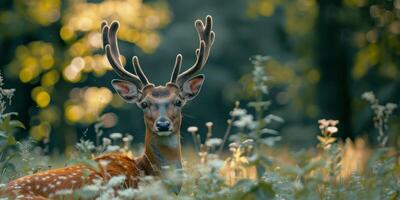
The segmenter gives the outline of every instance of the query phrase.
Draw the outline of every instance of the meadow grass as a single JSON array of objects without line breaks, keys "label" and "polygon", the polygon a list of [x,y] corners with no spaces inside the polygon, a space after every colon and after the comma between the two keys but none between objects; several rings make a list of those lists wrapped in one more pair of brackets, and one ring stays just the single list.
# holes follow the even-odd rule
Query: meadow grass
[{"label": "meadow grass", "polygon": [[[373,93],[367,93],[362,96],[370,103],[375,115],[373,120],[379,133],[377,140],[380,146],[372,148],[362,139],[340,141],[335,136],[338,131],[336,120],[321,119],[318,123],[321,133],[317,136],[318,144],[315,148],[299,151],[293,151],[288,148],[278,147],[274,144],[282,139],[277,131],[270,128],[270,123],[284,123],[283,119],[268,112],[271,102],[264,99],[268,94],[267,78],[261,65],[269,58],[258,56],[252,60],[254,66],[253,77],[253,84],[255,99],[246,106],[242,106],[237,102],[230,114],[231,118],[227,121],[227,130],[223,138],[215,138],[212,132],[214,124],[207,122],[207,132],[203,134],[198,133],[198,127],[190,127],[184,132],[193,138],[194,147],[184,147],[184,171],[166,168],[163,177],[142,177],[138,188],[129,188],[119,187],[126,178],[122,176],[114,177],[107,182],[97,181],[78,190],[60,190],[55,195],[55,199],[223,199],[389,199],[400,199],[400,170],[398,149],[387,147],[388,137],[385,132],[388,128],[386,124],[397,105],[391,104],[380,105]],[[14,89],[5,89],[2,77],[0,84],[0,115],[0,168],[2,187],[11,179],[47,169],[51,166],[64,165],[65,159],[52,159],[44,149],[39,147],[31,140],[17,141],[14,136],[15,132],[24,128],[23,124],[17,120],[17,113],[7,113],[6,108],[13,96]],[[100,119],[95,125],[96,141],[82,140],[77,144],[71,163],[82,163],[93,167],[97,166],[90,158],[105,152],[122,151],[135,155],[140,155],[140,146],[131,146],[132,136],[115,133],[109,137],[104,137]],[[183,182],[183,186],[179,194],[172,193],[168,189]],[[206,138],[199,138],[202,134]]]}]

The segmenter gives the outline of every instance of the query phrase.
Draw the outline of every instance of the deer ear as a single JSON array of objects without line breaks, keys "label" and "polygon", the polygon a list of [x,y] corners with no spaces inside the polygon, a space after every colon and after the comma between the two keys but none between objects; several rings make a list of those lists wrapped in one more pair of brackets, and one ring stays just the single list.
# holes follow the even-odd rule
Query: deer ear
[{"label": "deer ear", "polygon": [[195,76],[184,82],[181,88],[181,95],[187,100],[191,100],[196,97],[199,92],[200,91],[205,78],[204,79],[204,75],[200,74],[200,75]]},{"label": "deer ear", "polygon": [[116,79],[112,79],[111,83],[113,87],[117,92],[126,102],[131,103],[136,103],[140,98],[142,94],[141,93],[137,86],[133,83],[128,81]]}]

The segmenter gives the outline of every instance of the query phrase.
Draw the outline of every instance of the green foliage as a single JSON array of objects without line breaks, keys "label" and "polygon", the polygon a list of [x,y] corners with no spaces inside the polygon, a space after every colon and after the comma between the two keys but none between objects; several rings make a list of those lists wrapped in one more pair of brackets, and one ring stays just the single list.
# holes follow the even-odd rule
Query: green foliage
[{"label": "green foliage", "polygon": [[270,114],[265,116],[265,112],[271,104],[270,101],[264,100],[264,96],[268,94],[268,88],[266,83],[269,79],[263,70],[263,63],[270,58],[262,56],[255,56],[252,60],[254,67],[252,74],[253,80],[253,89],[255,96],[255,101],[249,102],[248,106],[255,110],[255,115],[249,113],[244,109],[236,108],[231,114],[237,117],[237,120],[232,123],[238,128],[238,134],[232,135],[231,140],[238,142],[250,141],[255,146],[254,151],[250,157],[250,164],[256,165],[257,173],[258,176],[262,176],[265,171],[264,165],[270,163],[270,159],[260,151],[262,146],[272,146],[281,139],[277,131],[273,130],[266,126],[273,122],[283,122],[283,119],[277,116]]},{"label": "green foliage", "polygon": [[25,129],[24,125],[21,121],[14,119],[19,114],[14,112],[6,112],[7,105],[11,105],[11,100],[16,89],[3,89],[4,84],[2,75],[0,73],[0,171],[0,182],[4,182],[17,177],[34,173],[47,168],[48,166],[48,157],[44,155],[43,151],[44,150],[37,146],[35,141],[28,139],[21,141],[17,141],[14,134],[18,130]]},{"label": "green foliage", "polygon": [[387,143],[388,139],[388,135],[386,133],[388,129],[388,123],[389,119],[393,113],[393,111],[397,108],[397,104],[391,103],[386,103],[385,105],[381,105],[373,92],[365,92],[362,96],[362,98],[369,102],[372,110],[373,110],[374,114],[373,120],[374,124],[374,126],[378,131],[378,135],[377,140],[380,146],[385,147]]},{"label": "green foliage", "polygon": [[45,170],[49,167],[48,165],[49,159],[48,157],[44,155],[43,149],[39,147],[37,147],[36,141],[30,139],[19,142],[17,142],[17,147],[16,152],[19,154],[15,157],[19,159],[17,160],[13,160],[14,165],[16,165],[18,170],[19,175],[23,175],[35,173],[41,170]]},{"label": "green foliage", "polygon": [[25,128],[25,126],[20,121],[13,119],[12,120],[13,116],[17,116],[18,114],[19,113],[11,112],[6,113],[7,104],[7,100],[9,105],[11,105],[11,101],[15,91],[15,89],[7,89],[3,88],[4,84],[3,79],[3,77],[0,73],[0,139],[1,145],[0,152],[3,152],[9,146],[15,145],[16,141],[14,135],[13,135],[16,129],[19,128]]},{"label": "green foliage", "polygon": [[[140,199],[275,199],[302,199],[306,200],[321,199],[398,199],[400,195],[400,169],[397,151],[387,147],[381,147],[375,150],[369,158],[362,171],[353,171],[347,176],[343,176],[343,157],[347,147],[340,144],[334,135],[338,130],[336,127],[339,122],[335,120],[319,120],[321,135],[317,137],[321,152],[304,151],[290,152],[291,164],[279,159],[279,155],[272,154],[268,149],[281,139],[277,131],[268,127],[274,122],[284,122],[281,118],[266,112],[272,102],[264,100],[269,91],[265,81],[270,79],[260,72],[260,64],[266,61],[266,57],[256,56],[254,60],[253,83],[256,99],[248,104],[248,108],[253,109],[254,113],[240,107],[238,102],[232,112],[225,137],[230,136],[232,143],[228,146],[231,153],[224,160],[217,147],[224,144],[223,140],[212,136],[212,123],[207,123],[207,134],[203,144],[197,127],[191,127],[187,130],[192,133],[196,145],[195,149],[198,153],[193,160],[189,160],[190,164],[185,166],[185,171],[165,168],[162,177],[141,176],[138,188],[125,188],[123,184],[126,177],[122,176],[113,177],[107,181],[97,180],[93,183],[76,190],[61,190],[51,195],[57,199],[71,198],[76,199]],[[3,137],[3,141],[6,146],[3,151],[1,164],[2,170],[2,182],[6,182],[9,178],[33,173],[45,168],[46,160],[40,159],[43,155],[42,150],[29,140],[20,142],[7,143],[7,138]],[[112,133],[109,138],[103,136],[103,129],[104,125],[100,119],[95,125],[96,143],[82,139],[76,145],[76,153],[71,163],[85,164],[96,171],[99,165],[90,158],[95,155],[110,151],[129,151],[129,145],[133,138],[129,136],[124,136],[120,133]],[[2,127],[6,136],[12,135],[15,128],[22,127],[20,123],[10,118],[14,114],[2,115]],[[385,111],[382,121],[386,122],[392,112]],[[179,195],[171,192],[183,182]],[[379,106],[375,97],[372,106]],[[371,100],[371,94],[362,97]],[[16,173],[9,173],[13,168]],[[12,149],[12,153],[6,150]]]},{"label": "green foliage", "polygon": [[17,143],[15,138],[14,133],[18,128],[25,128],[23,124],[19,121],[12,118],[18,115],[18,113],[12,112],[6,112],[7,104],[11,106],[11,100],[14,94],[15,89],[7,89],[3,88],[4,84],[4,80],[2,75],[0,73],[0,168],[1,178],[6,174],[8,170],[14,170],[17,168],[10,161],[18,154],[14,150]]},{"label": "green foliage", "polygon": [[76,144],[76,148],[82,157],[82,155],[86,158],[90,158],[91,156],[91,155],[95,149],[95,146],[93,142],[89,140],[85,140],[81,139],[79,143]]}]

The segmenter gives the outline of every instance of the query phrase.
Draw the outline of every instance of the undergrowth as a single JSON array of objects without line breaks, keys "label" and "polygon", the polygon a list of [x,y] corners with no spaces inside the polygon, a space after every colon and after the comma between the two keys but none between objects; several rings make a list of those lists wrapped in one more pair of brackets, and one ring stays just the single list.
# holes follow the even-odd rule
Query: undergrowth
[{"label": "undergrowth", "polygon": [[[186,133],[192,136],[194,144],[193,149],[197,153],[184,161],[184,171],[169,170],[163,177],[142,177],[138,188],[114,189],[124,183],[125,177],[121,176],[113,177],[107,182],[97,181],[78,190],[62,190],[54,194],[55,199],[73,198],[80,199],[245,199],[386,199],[400,199],[400,180],[399,153],[397,149],[390,148],[386,145],[389,138],[386,134],[388,120],[398,105],[391,103],[382,106],[371,91],[361,96],[369,102],[374,113],[373,122],[378,132],[377,141],[380,145],[370,153],[357,147],[358,143],[350,141],[341,141],[335,137],[339,121],[328,119],[319,120],[318,124],[321,132],[316,138],[318,142],[317,150],[291,152],[274,148],[275,143],[282,140],[278,131],[270,128],[272,123],[284,123],[283,119],[268,112],[268,108],[273,103],[267,100],[269,77],[265,76],[263,65],[268,61],[268,57],[256,56],[251,60],[254,66],[253,77],[254,100],[242,107],[238,101],[230,113],[224,138],[214,138],[212,131],[214,124],[207,123],[207,134],[198,133],[198,127],[189,127]],[[41,149],[30,140],[20,142],[16,141],[13,134],[19,128],[24,128],[23,124],[16,120],[17,113],[6,113],[6,107],[11,101],[14,89],[3,89],[3,79],[0,77],[0,158],[1,182],[5,183],[11,179],[24,175],[31,174],[48,167],[48,160]],[[114,133],[104,138],[101,119],[95,125],[96,141],[82,140],[76,145],[75,159],[68,163],[84,163],[95,168],[97,164],[91,160],[92,156],[112,151],[131,151],[132,136]],[[178,196],[169,189],[183,181],[183,186]],[[367,159],[359,165],[353,166],[360,154],[367,154]],[[289,159],[279,159],[285,153]],[[225,148],[229,149],[228,154],[223,153]],[[206,138],[199,138],[203,134]]]}]

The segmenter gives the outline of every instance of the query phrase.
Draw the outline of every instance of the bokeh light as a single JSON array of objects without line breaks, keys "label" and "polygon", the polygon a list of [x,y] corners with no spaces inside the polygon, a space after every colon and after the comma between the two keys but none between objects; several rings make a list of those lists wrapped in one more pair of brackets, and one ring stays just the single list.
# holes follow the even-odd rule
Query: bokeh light
[{"label": "bokeh light", "polygon": [[76,88],[71,91],[70,95],[71,99],[66,102],[65,107],[65,118],[68,122],[73,123],[79,123],[84,124],[91,123],[97,120],[100,114],[107,105],[109,105],[112,100],[113,96],[112,92],[108,88],[102,87],[96,88],[98,87],[89,87],[85,88]]},{"label": "bokeh light", "polygon": [[[51,127],[64,122],[60,118],[63,114],[65,119],[70,124],[78,123],[87,124],[94,122],[105,107],[111,103],[115,107],[124,105],[120,100],[116,100],[108,89],[91,87],[77,88],[79,95],[70,95],[70,98],[54,98],[55,92],[61,92],[69,87],[64,87],[65,83],[74,84],[86,81],[87,74],[91,73],[97,77],[102,76],[108,71],[112,69],[103,54],[101,37],[100,28],[101,21],[105,20],[109,22],[116,20],[120,20],[120,30],[117,38],[134,44],[145,53],[152,53],[159,45],[161,41],[158,30],[169,23],[171,16],[167,4],[162,1],[156,1],[149,3],[144,3],[139,0],[124,0],[118,1],[108,0],[99,2],[83,1],[65,1],[65,5],[61,0],[39,0],[35,1],[24,0],[16,2],[16,7],[21,11],[21,15],[30,23],[39,26],[51,26],[56,22],[61,24],[57,34],[66,45],[56,46],[51,37],[47,37],[49,42],[39,41],[32,41],[18,46],[15,52],[15,56],[7,69],[9,73],[19,78],[22,83],[29,84],[34,86],[31,92],[31,97],[39,111],[32,118],[33,123],[37,125],[37,120]],[[37,139],[47,137],[51,129],[45,129],[43,124],[31,127],[30,133]],[[0,12],[0,23],[8,17],[17,19],[15,15]],[[122,64],[126,63],[125,57],[121,56]]]},{"label": "bokeh light", "polygon": [[45,91],[40,91],[36,96],[35,100],[38,106],[42,108],[46,107],[50,102],[50,97],[49,93],[48,93]]},{"label": "bokeh light", "polygon": [[37,0],[33,1],[29,0],[21,0],[19,5],[22,9],[26,11],[26,15],[33,21],[41,25],[47,26],[54,22],[55,22],[60,19],[61,11],[60,13],[61,4],[61,0]]}]

